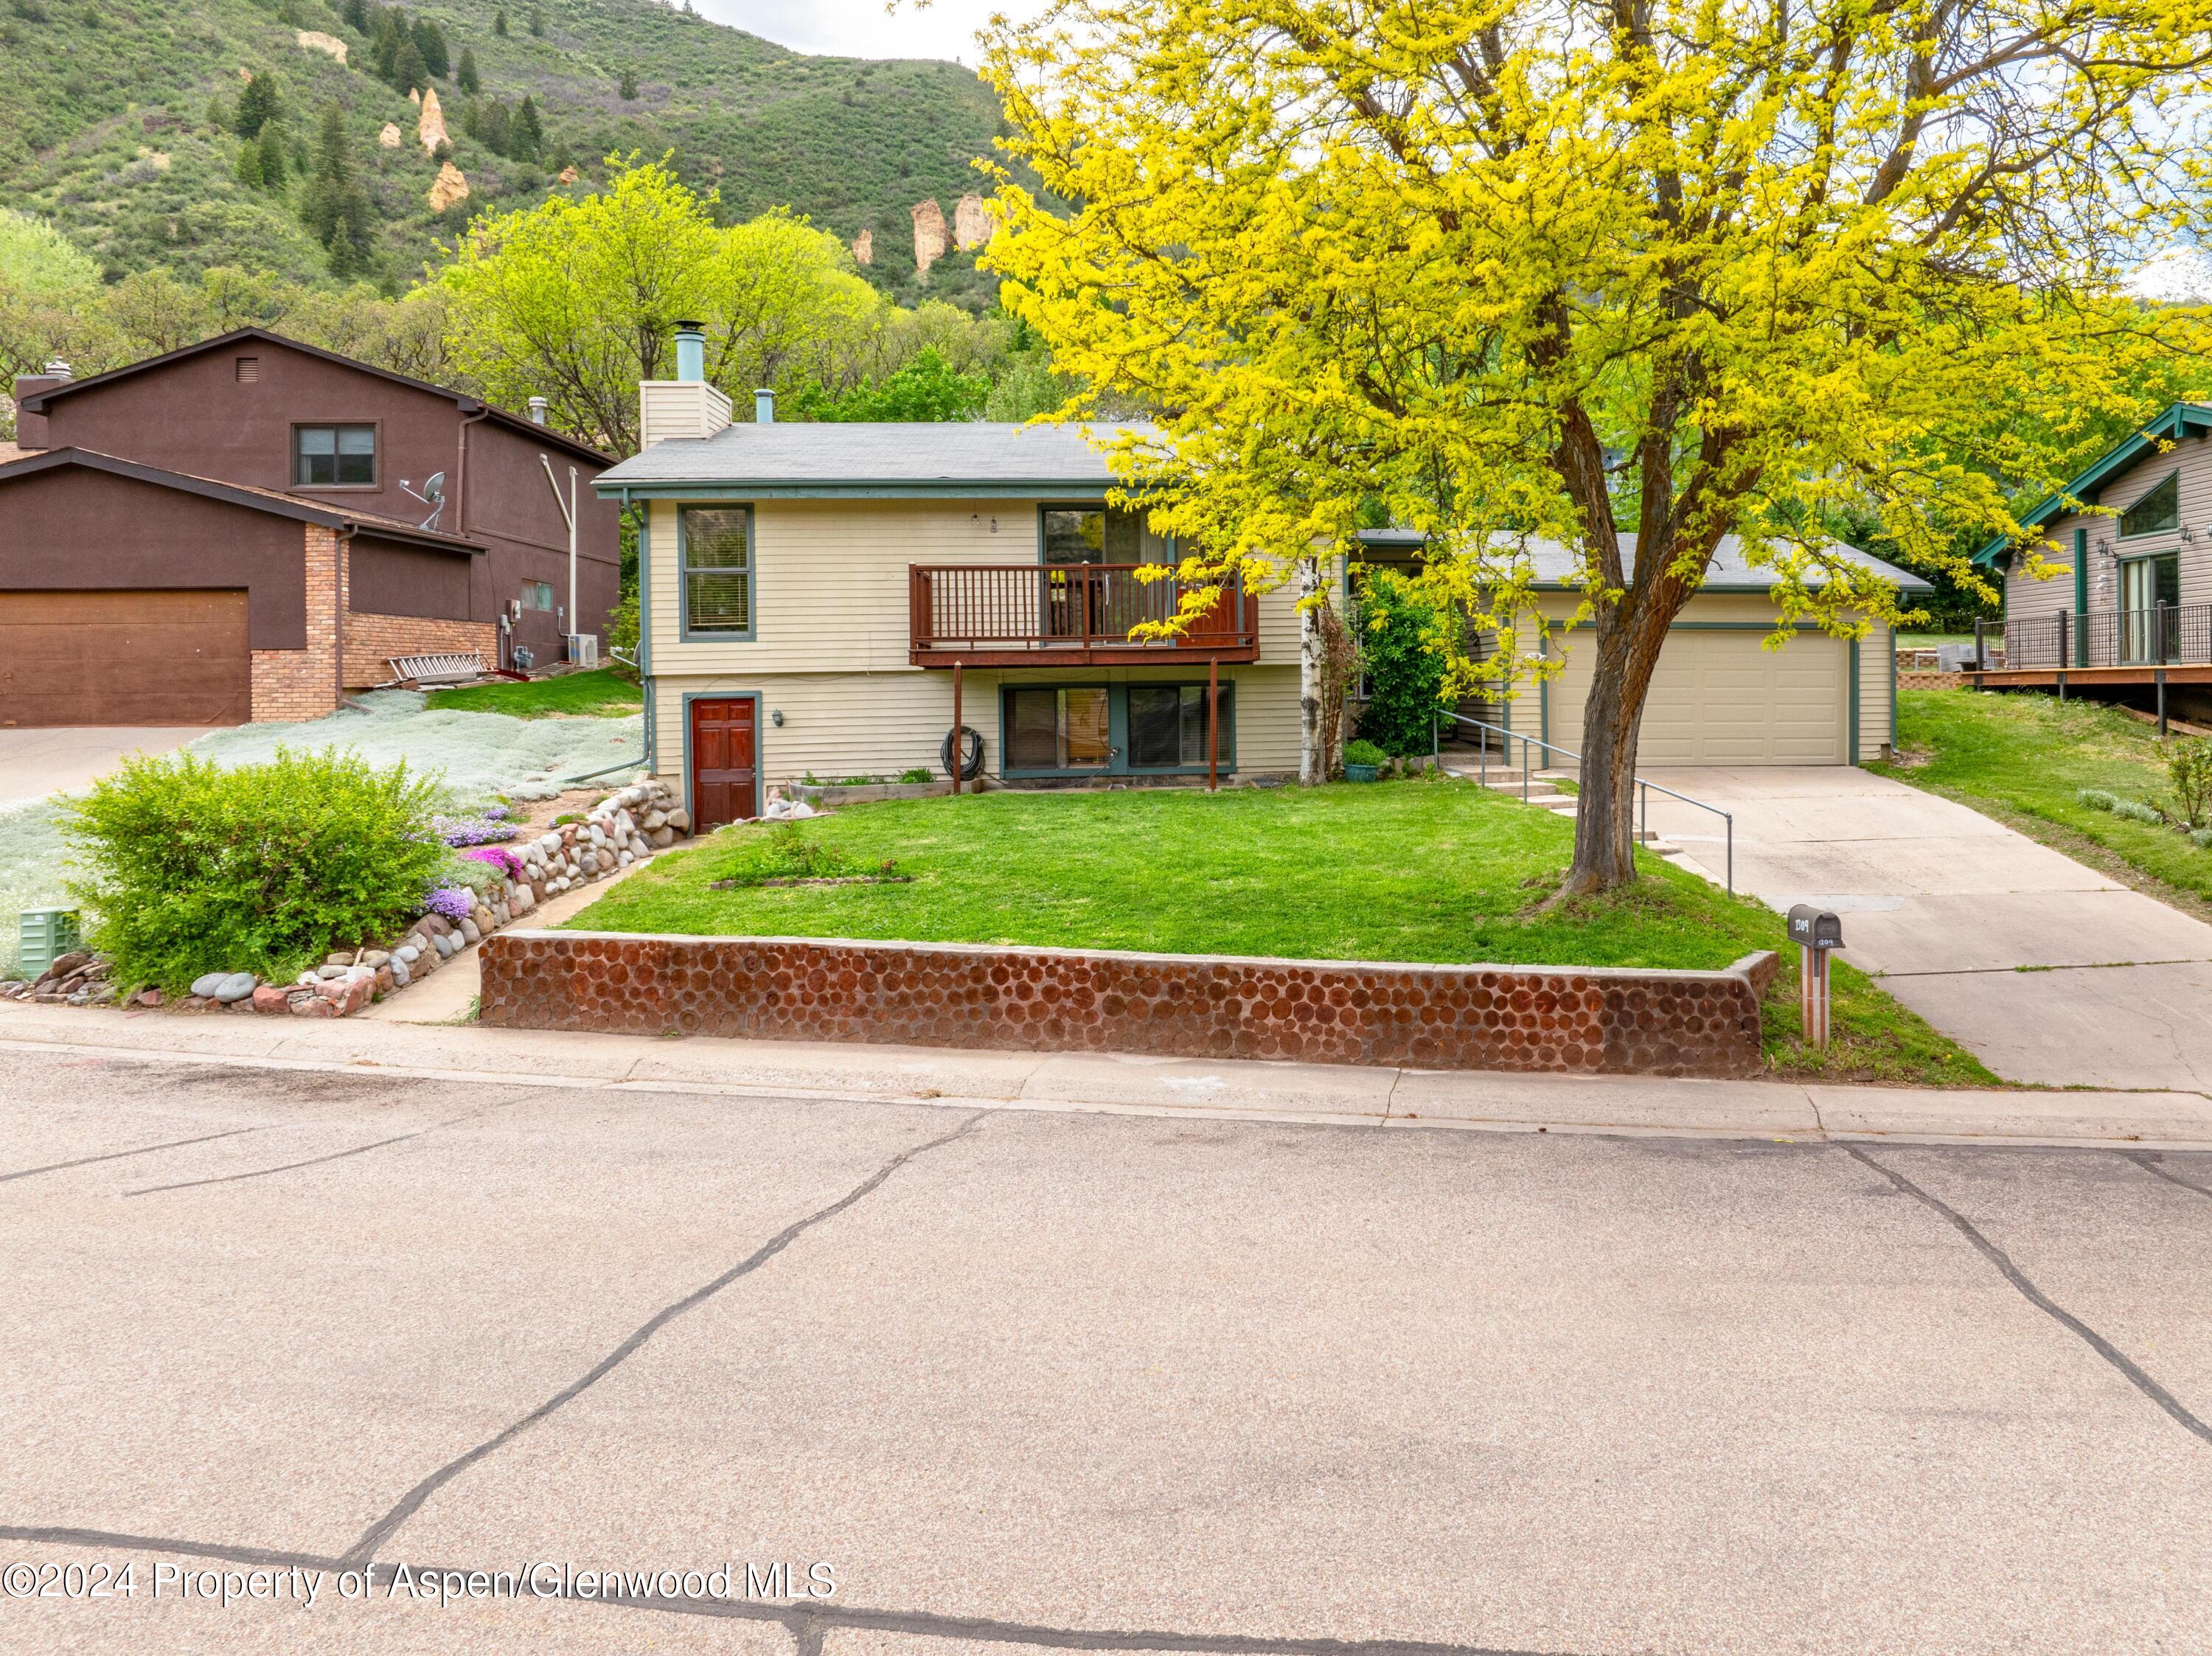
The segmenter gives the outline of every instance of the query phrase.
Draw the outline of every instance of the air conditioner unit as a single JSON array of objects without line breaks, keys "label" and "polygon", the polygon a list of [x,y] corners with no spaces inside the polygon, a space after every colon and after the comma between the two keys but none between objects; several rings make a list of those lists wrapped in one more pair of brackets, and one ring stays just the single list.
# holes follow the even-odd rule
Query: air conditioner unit
[{"label": "air conditioner unit", "polygon": [[598,666],[599,658],[599,638],[597,634],[567,634],[565,640],[568,658],[572,664],[586,668]]}]

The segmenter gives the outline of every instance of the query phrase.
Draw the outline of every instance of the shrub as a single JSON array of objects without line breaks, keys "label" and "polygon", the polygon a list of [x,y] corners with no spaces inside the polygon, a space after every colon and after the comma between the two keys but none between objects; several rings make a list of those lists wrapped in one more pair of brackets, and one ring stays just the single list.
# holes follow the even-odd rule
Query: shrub
[{"label": "shrub", "polygon": [[1383,749],[1372,741],[1359,739],[1347,743],[1344,749],[1344,761],[1348,764],[1368,766],[1380,766],[1389,762],[1389,755]]},{"label": "shrub", "polygon": [[2166,821],[2164,815],[2154,807],[2143,803],[2119,798],[2111,808],[2112,814],[2123,819],[2149,825],[2160,825]]},{"label": "shrub", "polygon": [[2077,792],[2077,802],[2087,808],[2111,812],[2120,802],[2118,797],[2105,790],[2084,787]]},{"label": "shrub", "polygon": [[[420,901],[419,908],[423,913],[438,914],[456,924],[469,918],[475,907],[475,891],[466,884],[445,883],[433,887]],[[465,875],[455,874],[454,877],[465,878]],[[452,871],[441,870],[441,877]]]},{"label": "shrub", "polygon": [[2195,826],[2204,827],[2212,817],[2212,741],[2201,738],[2175,742],[2168,755],[2168,771],[2177,808],[2174,815]]},{"label": "shrub", "polygon": [[298,752],[281,748],[270,761],[228,769],[189,753],[131,761],[95,786],[64,820],[82,877],[70,887],[92,913],[88,940],[112,958],[118,982],[179,990],[210,971],[249,971],[276,980],[289,976],[336,947],[386,935],[419,910],[425,886],[443,870],[449,854],[430,829],[440,789],[400,761],[380,770],[350,750]]},{"label": "shrub", "polygon": [[1368,573],[1362,587],[1356,638],[1369,689],[1369,699],[1359,717],[1358,734],[1394,756],[1429,753],[1447,675],[1449,615],[1446,607],[1410,579],[1393,571],[1376,569]]},{"label": "shrub", "polygon": [[2212,827],[2193,830],[2189,834],[2188,837],[2192,844],[2199,848],[2212,850]]},{"label": "shrub", "polygon": [[914,767],[902,772],[897,779],[902,784],[915,784],[928,783],[933,779],[933,773],[925,767]]}]

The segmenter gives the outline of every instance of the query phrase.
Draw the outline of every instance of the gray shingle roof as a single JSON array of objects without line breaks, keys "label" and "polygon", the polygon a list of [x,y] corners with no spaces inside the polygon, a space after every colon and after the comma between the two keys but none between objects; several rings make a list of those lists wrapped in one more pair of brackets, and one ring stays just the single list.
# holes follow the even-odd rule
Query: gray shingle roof
[{"label": "gray shingle roof", "polygon": [[[1080,426],[1027,426],[1000,422],[834,423],[735,423],[710,439],[663,440],[611,470],[596,481],[602,490],[658,484],[703,484],[719,488],[850,488],[874,485],[936,494],[965,483],[1001,489],[1018,485],[1079,486],[1102,490],[1115,481],[1103,456]],[[1117,430],[1148,428],[1092,427],[1103,440]]]},{"label": "gray shingle roof", "polygon": [[[1753,567],[1747,561],[1740,538],[1732,535],[1723,537],[1703,584],[1704,590],[1749,589],[1765,592],[1773,585],[1773,570]],[[1529,543],[1530,561],[1539,585],[1562,586],[1572,578],[1575,564],[1573,553],[1559,543],[1540,539]],[[1839,561],[1872,570],[1896,584],[1902,591],[1917,593],[1933,591],[1929,582],[1847,545],[1833,543],[1829,552]],[[1373,555],[1387,559],[1420,544],[1423,537],[1416,531],[1387,530],[1363,531],[1361,538]],[[1620,536],[1623,560],[1632,560],[1637,537],[1632,533]],[[1808,584],[1820,585],[1825,578],[1818,570],[1808,573]]]}]

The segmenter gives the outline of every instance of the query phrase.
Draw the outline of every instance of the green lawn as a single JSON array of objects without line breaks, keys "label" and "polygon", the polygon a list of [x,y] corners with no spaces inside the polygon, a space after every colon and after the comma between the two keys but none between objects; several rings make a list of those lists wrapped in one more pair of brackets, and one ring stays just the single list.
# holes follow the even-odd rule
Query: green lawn
[{"label": "green lawn", "polygon": [[1899,762],[1871,768],[1972,805],[2047,844],[2188,902],[2212,902],[2212,851],[2200,849],[2168,827],[2135,822],[2079,804],[2077,791],[2093,787],[2145,803],[2160,804],[2169,793],[2166,769],[2154,729],[2109,707],[2074,700],[2062,707],[2052,695],[1937,690],[1899,693]]},{"label": "green lawn", "polygon": [[639,685],[611,669],[602,668],[523,682],[490,684],[432,690],[427,694],[429,708],[497,713],[515,717],[583,716],[617,717],[641,713],[643,695]]},{"label": "green lawn", "polygon": [[[1716,968],[1755,949],[1784,947],[1781,918],[1653,858],[1636,889],[1553,909],[1543,905],[1571,855],[1571,822],[1465,783],[1408,781],[1317,789],[985,794],[856,805],[797,826],[746,824],[726,829],[631,877],[569,924],[580,930],[890,938],[1334,959]],[[1989,1073],[1860,975],[1838,968],[1837,1016],[1844,1039],[1824,1059],[1796,1048],[1794,976],[1786,971],[1766,1009],[1770,1059],[1786,1071],[1967,1084],[1989,1083]],[[711,889],[710,882],[752,873],[865,871],[889,861],[911,883]],[[793,845],[815,848],[804,858],[784,854]]]},{"label": "green lawn", "polygon": [[1946,644],[1971,644],[1973,640],[1973,634],[1970,630],[1963,634],[1899,633],[1895,640],[1899,649],[1931,649]]}]

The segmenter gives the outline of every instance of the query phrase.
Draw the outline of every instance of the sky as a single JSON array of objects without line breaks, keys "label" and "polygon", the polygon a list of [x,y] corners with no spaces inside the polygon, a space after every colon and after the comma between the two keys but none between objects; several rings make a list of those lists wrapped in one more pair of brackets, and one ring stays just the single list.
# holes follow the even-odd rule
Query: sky
[{"label": "sky", "polygon": [[1018,16],[1037,10],[1036,0],[936,0],[924,8],[903,0],[888,15],[883,0],[693,0],[694,9],[704,15],[805,53],[863,58],[932,58],[958,61],[974,68],[980,59],[973,34],[995,11]]}]

